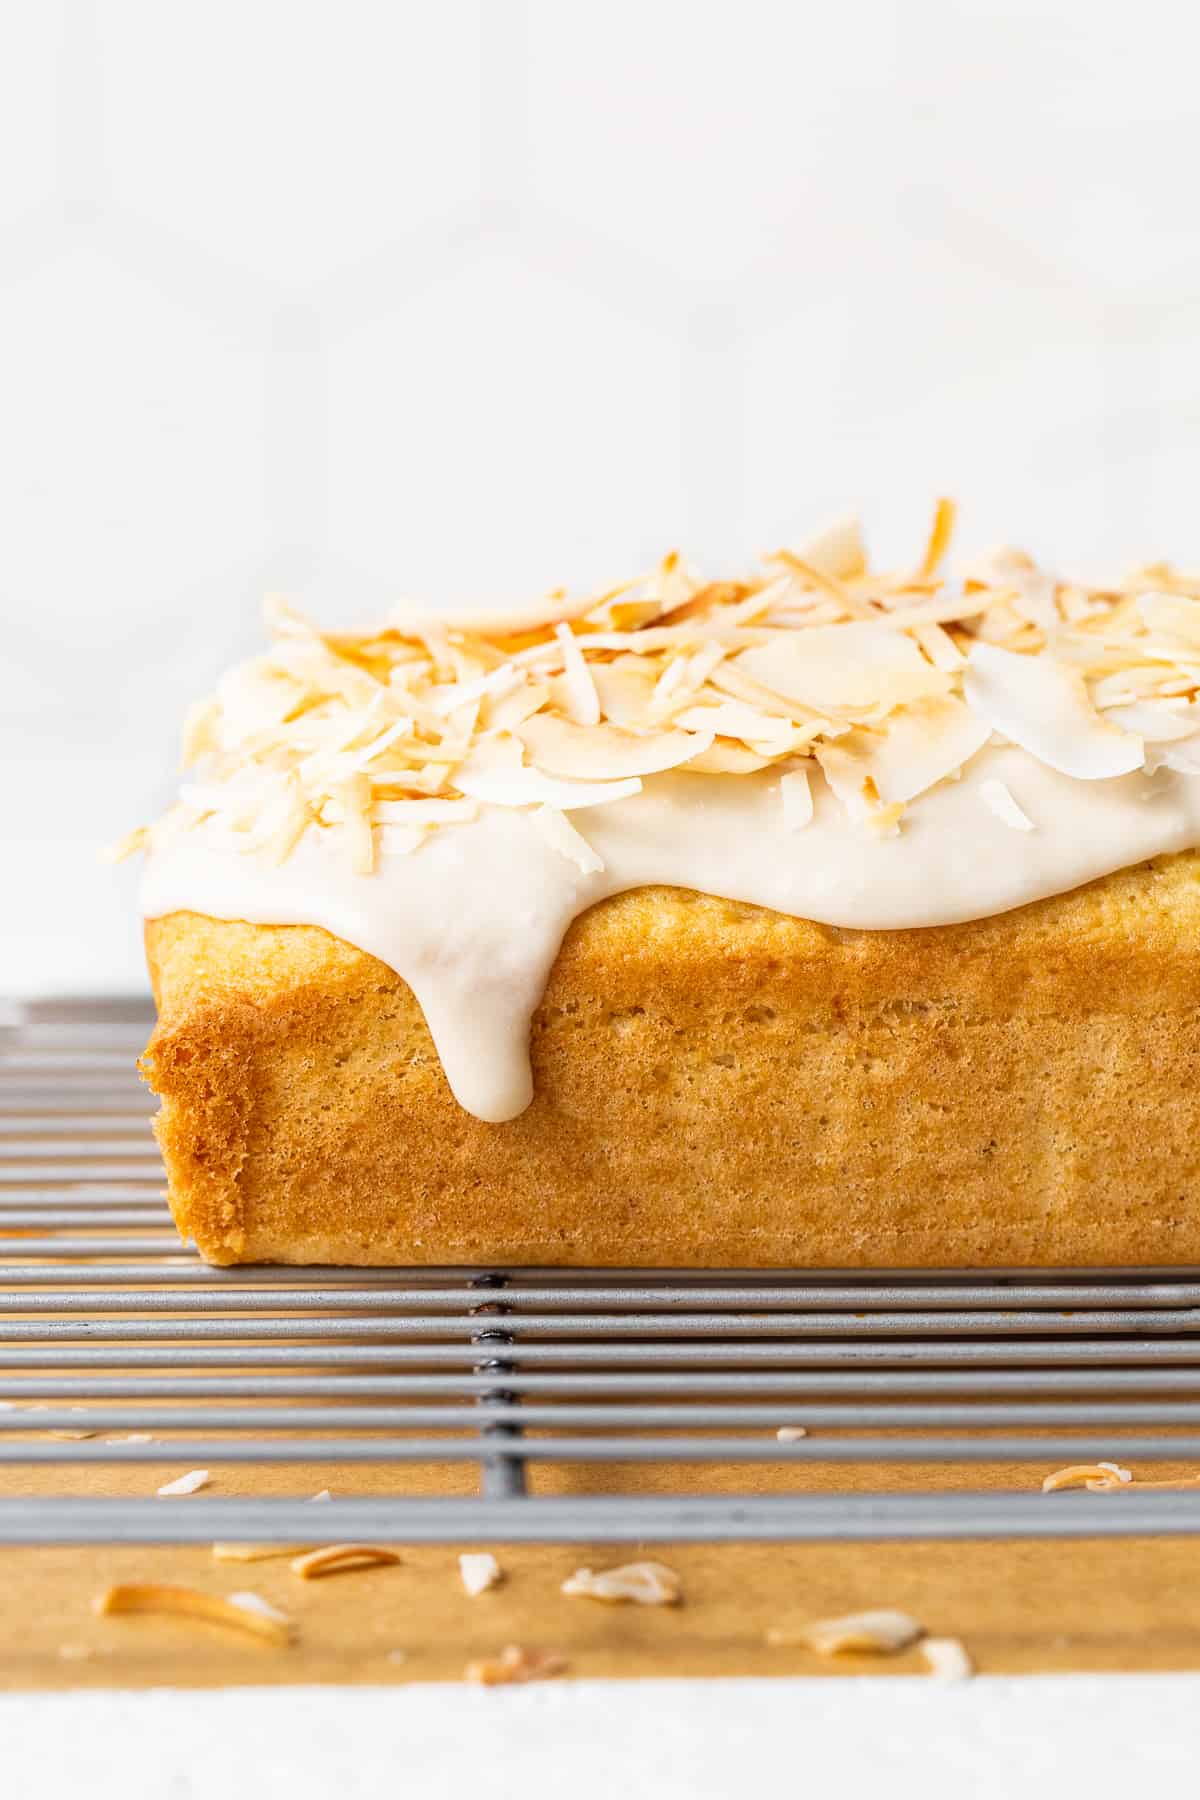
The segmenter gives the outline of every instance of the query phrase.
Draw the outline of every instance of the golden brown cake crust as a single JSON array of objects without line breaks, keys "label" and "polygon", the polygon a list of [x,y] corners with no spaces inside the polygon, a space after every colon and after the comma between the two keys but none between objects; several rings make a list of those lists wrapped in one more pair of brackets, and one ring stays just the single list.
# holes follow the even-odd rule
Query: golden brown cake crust
[{"label": "golden brown cake crust", "polygon": [[316,927],[265,927],[178,913],[147,923],[146,942],[160,1018],[141,1066],[164,1105],[157,1122],[176,1220],[210,1261],[698,1267],[994,1267],[1200,1264],[1200,853],[1159,859],[1017,912],[963,926],[874,933],[833,929],[678,889],[646,888],[601,902],[570,928],[531,1030],[536,1099],[521,1117],[501,1125],[480,1123],[454,1101],[411,990],[381,962]]}]

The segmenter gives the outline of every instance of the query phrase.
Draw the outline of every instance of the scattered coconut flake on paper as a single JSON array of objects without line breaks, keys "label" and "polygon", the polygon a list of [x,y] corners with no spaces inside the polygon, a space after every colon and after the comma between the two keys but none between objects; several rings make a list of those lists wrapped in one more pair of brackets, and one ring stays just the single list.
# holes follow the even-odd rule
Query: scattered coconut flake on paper
[{"label": "scattered coconut flake on paper", "polygon": [[462,1553],[458,1559],[460,1575],[463,1587],[469,1596],[476,1597],[499,1583],[502,1578],[502,1572],[496,1557],[490,1553]]},{"label": "scattered coconut flake on paper", "polygon": [[293,1573],[303,1579],[316,1579],[369,1568],[396,1565],[402,1560],[399,1554],[389,1547],[362,1543],[345,1543],[328,1546],[305,1553],[291,1562],[290,1566]]},{"label": "scattered coconut flake on paper", "polygon": [[1093,1464],[1067,1466],[1046,1476],[1042,1484],[1042,1493],[1049,1493],[1075,1487],[1085,1487],[1091,1491],[1103,1491],[1133,1482],[1132,1472],[1112,1462],[1101,1462]]},{"label": "scattered coconut flake on paper", "polygon": [[604,1571],[594,1571],[586,1567],[580,1568],[562,1584],[561,1592],[568,1597],[582,1597],[610,1603],[632,1602],[643,1605],[676,1605],[682,1599],[682,1584],[678,1573],[667,1565],[652,1561],[641,1561]]},{"label": "scattered coconut flake on paper", "polygon": [[187,1496],[195,1493],[209,1484],[210,1478],[209,1471],[197,1469],[189,1472],[160,1487],[157,1491],[159,1497],[172,1497]]},{"label": "scattered coconut flake on paper", "polygon": [[962,1641],[954,1638],[925,1637],[921,1640],[920,1651],[930,1675],[936,1679],[946,1681],[958,1681],[969,1679],[974,1673],[973,1663]]},{"label": "scattered coconut flake on paper", "polygon": [[130,1614],[163,1614],[195,1619],[246,1632],[275,1647],[287,1647],[294,1639],[290,1623],[256,1609],[188,1587],[154,1583],[120,1583],[109,1588],[94,1598],[93,1609],[100,1616]]},{"label": "scattered coconut flake on paper", "polygon": [[251,1612],[284,1627],[290,1627],[292,1622],[288,1615],[253,1591],[239,1591],[228,1596],[230,1604]]},{"label": "scattered coconut flake on paper", "polygon": [[909,1615],[899,1611],[880,1609],[810,1623],[794,1628],[776,1628],[768,1632],[767,1642],[776,1646],[796,1645],[808,1647],[823,1655],[850,1653],[891,1654],[901,1651],[923,1636],[923,1626]]},{"label": "scattered coconut flake on paper", "polygon": [[516,1684],[551,1678],[566,1671],[569,1666],[567,1659],[561,1653],[551,1650],[529,1649],[519,1646],[511,1645],[504,1648],[497,1657],[478,1659],[467,1664],[464,1674],[465,1680],[486,1686]]}]

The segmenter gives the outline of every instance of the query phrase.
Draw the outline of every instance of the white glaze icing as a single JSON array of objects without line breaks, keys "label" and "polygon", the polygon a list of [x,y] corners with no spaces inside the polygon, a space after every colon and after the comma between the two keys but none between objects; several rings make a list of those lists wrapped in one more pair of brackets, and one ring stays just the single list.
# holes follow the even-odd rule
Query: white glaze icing
[{"label": "white glaze icing", "polygon": [[[142,910],[150,918],[181,910],[255,923],[318,925],[379,958],[407,981],[422,1008],[450,1085],[463,1108],[489,1123],[515,1118],[533,1097],[528,1054],[529,1024],[570,921],[604,897],[650,884],[684,887],[836,926],[879,930],[947,924],[995,915],[1159,855],[1200,844],[1200,778],[1163,769],[1086,782],[1057,773],[1015,747],[980,751],[957,781],[942,782],[909,808],[899,836],[879,838],[850,821],[821,778],[814,778],[814,821],[799,832],[784,829],[778,771],[736,778],[673,773],[648,779],[641,794],[576,815],[579,826],[605,863],[604,871],[585,875],[553,847],[523,811],[485,806],[475,822],[437,831],[411,855],[385,856],[374,876],[353,873],[337,830],[311,831],[281,866],[210,844],[203,829],[182,834],[152,851],[142,885]],[[986,780],[1003,782],[1036,828],[1018,832],[1002,821],[979,794]]]}]

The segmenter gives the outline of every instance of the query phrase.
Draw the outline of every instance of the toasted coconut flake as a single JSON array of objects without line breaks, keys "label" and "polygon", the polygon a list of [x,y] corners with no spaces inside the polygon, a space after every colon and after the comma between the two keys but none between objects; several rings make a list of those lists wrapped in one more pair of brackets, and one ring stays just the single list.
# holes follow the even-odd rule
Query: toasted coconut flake
[{"label": "toasted coconut flake", "polygon": [[530,816],[541,833],[554,848],[584,874],[603,872],[604,863],[584,837],[571,823],[564,813],[553,807],[543,805],[534,809]]},{"label": "toasted coconut flake", "polygon": [[979,720],[1007,737],[1048,766],[1079,780],[1108,779],[1140,768],[1145,756],[1141,737],[1112,726],[1092,705],[1080,673],[1050,658],[1018,654],[978,642],[972,647],[964,680],[965,701]]},{"label": "toasted coconut flake", "polygon": [[823,1655],[835,1655],[847,1653],[894,1654],[905,1649],[924,1635],[924,1629],[918,1621],[903,1612],[880,1609],[819,1621],[793,1628],[783,1627],[768,1632],[767,1642],[775,1646],[803,1645]]},{"label": "toasted coconut flake", "polygon": [[954,501],[944,497],[937,500],[934,517],[924,553],[918,569],[918,579],[927,579],[934,574],[943,560],[953,534],[957,511]]},{"label": "toasted coconut flake", "polygon": [[508,615],[412,617],[376,631],[323,631],[280,601],[270,603],[271,651],[231,671],[189,717],[183,747],[194,772],[166,817],[115,847],[118,856],[201,832],[205,845],[279,863],[315,841],[369,876],[381,857],[416,853],[432,834],[469,825],[475,806],[571,810],[632,797],[641,778],[671,767],[738,777],[774,765],[782,778],[799,755],[841,750],[825,767],[836,789],[840,769],[855,790],[854,816],[875,835],[897,831],[901,807],[920,798],[952,744],[909,715],[945,701],[1076,779],[1100,779],[1141,766],[1200,776],[1200,732],[1189,729],[1200,689],[1200,580],[1153,563],[1106,590],[1058,580],[1017,550],[996,551],[951,580],[940,572],[954,509],[941,501],[918,572],[870,572],[856,522],[845,522],[740,580],[695,581],[675,552],[646,580],[570,602],[561,593]]},{"label": "toasted coconut flake", "polygon": [[219,750],[220,746],[218,727],[222,711],[216,698],[212,697],[191,706],[186,713],[182,739],[181,766],[185,770],[192,767],[204,757]]},{"label": "toasted coconut flake", "polygon": [[881,806],[903,805],[958,771],[988,740],[991,730],[955,698],[934,698],[898,710],[885,734],[854,733],[817,752],[828,777],[842,798],[841,787],[851,780],[860,793],[867,782]]},{"label": "toasted coconut flake", "polygon": [[192,1588],[152,1583],[127,1583],[113,1585],[96,1597],[93,1603],[94,1611],[101,1616],[124,1614],[164,1614],[198,1619],[244,1632],[274,1647],[283,1648],[292,1644],[293,1634],[290,1623],[270,1617],[259,1611]]},{"label": "toasted coconut flake", "polygon": [[673,722],[677,728],[715,737],[738,739],[769,754],[784,754],[797,748],[797,736],[803,744],[806,728],[798,728],[789,721],[763,712],[742,702],[730,700],[719,700],[714,704],[691,704],[675,714]]},{"label": "toasted coconut flake", "polygon": [[519,1646],[511,1645],[504,1648],[498,1657],[475,1660],[467,1664],[463,1677],[468,1681],[487,1686],[516,1684],[551,1678],[565,1672],[569,1666],[568,1660],[561,1653],[552,1650],[530,1649]]},{"label": "toasted coconut flake", "polygon": [[962,1641],[954,1638],[924,1637],[919,1648],[932,1678],[947,1681],[959,1681],[969,1679],[974,1673],[974,1665]]},{"label": "toasted coconut flake", "polygon": [[[529,635],[584,617],[597,606],[595,597],[577,596],[571,600],[560,590],[526,606],[464,613],[454,612],[453,623],[456,629],[486,639],[507,639]],[[446,629],[448,620],[446,613],[400,612],[393,621],[395,629],[404,636],[424,637],[428,633]]]},{"label": "toasted coconut flake", "polygon": [[1128,704],[1111,706],[1106,709],[1105,715],[1109,722],[1128,732],[1138,735],[1149,745],[1184,740],[1200,734],[1200,707],[1188,706],[1179,711],[1179,702],[1132,701]]},{"label": "toasted coconut flake", "polygon": [[550,685],[523,676],[520,684],[510,692],[497,696],[487,696],[481,704],[478,726],[480,731],[488,733],[511,732],[526,719],[541,709],[551,697]]},{"label": "toasted coconut flake", "polygon": [[679,766],[711,747],[713,733],[666,731],[639,736],[617,730],[580,726],[548,714],[540,714],[519,727],[517,734],[538,768],[551,776],[584,781],[614,781],[653,774]]},{"label": "toasted coconut flake", "polygon": [[556,636],[563,652],[566,706],[567,714],[572,721],[582,726],[595,726],[599,724],[601,714],[599,697],[588,666],[570,626],[564,623],[556,625]]},{"label": "toasted coconut flake", "polygon": [[604,718],[623,729],[646,729],[652,725],[651,707],[656,685],[655,669],[639,657],[629,654],[618,657],[613,663],[595,665],[592,670],[593,681],[597,690]]},{"label": "toasted coconut flake", "polygon": [[797,578],[802,587],[812,586],[831,596],[836,605],[838,615],[861,619],[870,619],[877,616],[877,608],[868,600],[861,598],[835,576],[806,560],[803,556],[786,549],[781,549],[768,558],[768,562],[781,564],[791,577]]},{"label": "toasted coconut flake", "polygon": [[737,658],[737,667],[783,696],[820,711],[837,714],[882,711],[949,691],[950,677],[932,667],[912,640],[882,621],[855,621],[788,634],[768,645],[743,651]]},{"label": "toasted coconut flake", "polygon": [[771,759],[770,755],[757,753],[729,740],[717,738],[709,749],[690,761],[687,767],[689,773],[740,775],[757,771],[769,766]]},{"label": "toasted coconut flake", "polygon": [[1137,603],[1139,613],[1147,626],[1167,637],[1176,639],[1192,649],[1200,648],[1200,601],[1175,594],[1153,592],[1139,595]]},{"label": "toasted coconut flake", "polygon": [[320,1548],[297,1557],[290,1565],[292,1573],[304,1579],[316,1579],[370,1567],[397,1565],[402,1560],[398,1553],[384,1546],[358,1543],[344,1543]]},{"label": "toasted coconut flake", "polygon": [[941,624],[934,622],[915,624],[912,628],[912,635],[936,669],[944,673],[953,674],[965,667],[966,658],[952,637]]},{"label": "toasted coconut flake", "polygon": [[1093,1464],[1071,1465],[1046,1476],[1042,1484],[1042,1493],[1049,1493],[1071,1488],[1086,1487],[1092,1491],[1102,1491],[1132,1482],[1132,1474],[1115,1463],[1102,1462]]},{"label": "toasted coconut flake", "polygon": [[602,1571],[580,1568],[562,1584],[561,1592],[568,1597],[582,1597],[609,1603],[630,1602],[641,1605],[676,1605],[682,1600],[682,1585],[678,1572],[667,1565],[652,1561],[641,1561]]},{"label": "toasted coconut flake", "polygon": [[1006,784],[999,780],[989,778],[980,783],[979,793],[981,800],[1002,822],[1011,828],[1022,831],[1033,831],[1035,826],[1014,798]]},{"label": "toasted coconut flake", "polygon": [[814,813],[813,798],[807,770],[797,769],[784,774],[780,780],[784,827],[792,831],[804,828],[811,823]]},{"label": "toasted coconut flake", "polygon": [[466,1593],[472,1597],[477,1597],[502,1581],[502,1571],[496,1557],[490,1553],[462,1553],[458,1559],[461,1580]]},{"label": "toasted coconut flake", "polygon": [[308,1553],[310,1546],[293,1544],[214,1542],[211,1549],[213,1561],[228,1563],[244,1563],[291,1558]]},{"label": "toasted coconut flake", "polygon": [[802,544],[797,554],[809,567],[837,580],[848,581],[864,574],[868,565],[860,518],[852,514],[837,520],[817,536]]},{"label": "toasted coconut flake", "polygon": [[151,837],[151,827],[136,827],[112,844],[105,847],[102,853],[104,861],[117,864],[148,848]]},{"label": "toasted coconut flake", "polygon": [[473,800],[465,798],[456,799],[423,798],[413,799],[375,801],[374,810],[375,823],[420,828],[441,824],[470,822],[478,816],[478,806]]},{"label": "toasted coconut flake", "polygon": [[539,770],[521,765],[521,746],[514,739],[495,739],[483,745],[457,771],[457,784],[470,796],[483,802],[506,806],[547,805],[566,812],[630,797],[641,791],[641,779],[601,781],[569,781],[556,779]]},{"label": "toasted coconut flake", "polygon": [[367,875],[373,873],[375,866],[375,846],[371,815],[371,793],[370,782],[365,774],[359,772],[334,788],[334,798],[339,800],[342,808],[352,865],[356,873]]},{"label": "toasted coconut flake", "polygon": [[1088,1484],[1090,1491],[1125,1492],[1152,1490],[1163,1491],[1184,1491],[1200,1487],[1200,1475],[1153,1481],[1146,1481],[1129,1478],[1127,1471],[1121,1479],[1105,1482],[1092,1482]]},{"label": "toasted coconut flake", "polygon": [[288,1615],[261,1596],[251,1591],[239,1591],[229,1596],[230,1604],[248,1611],[260,1617],[274,1622],[278,1625],[291,1629],[292,1622]]},{"label": "toasted coconut flake", "polygon": [[157,1491],[159,1497],[181,1497],[193,1494],[209,1484],[210,1480],[209,1470],[195,1469],[160,1487]]}]

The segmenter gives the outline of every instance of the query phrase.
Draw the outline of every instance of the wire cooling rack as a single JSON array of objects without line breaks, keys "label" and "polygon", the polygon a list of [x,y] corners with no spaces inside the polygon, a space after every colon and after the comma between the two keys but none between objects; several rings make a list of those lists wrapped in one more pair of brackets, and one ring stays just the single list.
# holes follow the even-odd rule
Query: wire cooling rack
[{"label": "wire cooling rack", "polygon": [[[988,1275],[757,1274],[507,1270],[207,1268],[174,1235],[148,1120],[153,1103],[132,1067],[151,1020],[144,1002],[22,1004],[0,1016],[0,1543],[308,1541],[314,1516],[302,1499],[206,1497],[202,1506],[105,1496],[107,1472],[123,1464],[244,1465],[336,1466],[344,1487],[358,1465],[395,1465],[394,1493],[329,1501],[320,1516],[327,1541],[688,1541],[1180,1534],[1200,1531],[1200,1490],[1041,1495],[1036,1480],[1018,1492],[970,1486],[980,1464],[1190,1463],[1200,1450],[1200,1271]],[[734,1492],[642,1492],[628,1471],[652,1463],[685,1489],[688,1465],[731,1465],[741,1476]],[[899,1464],[953,1465],[955,1491],[863,1491],[863,1472],[894,1472]],[[85,1494],[11,1498],[17,1472],[45,1465],[92,1469]],[[477,1494],[433,1498],[405,1493],[405,1467],[472,1465]],[[539,1476],[552,1465],[609,1464],[605,1494],[539,1493]],[[806,1465],[854,1465],[855,1484],[805,1492]],[[754,1466],[771,1465],[775,1489],[764,1493]],[[775,1434],[791,1426],[808,1434],[784,1443]]]}]

